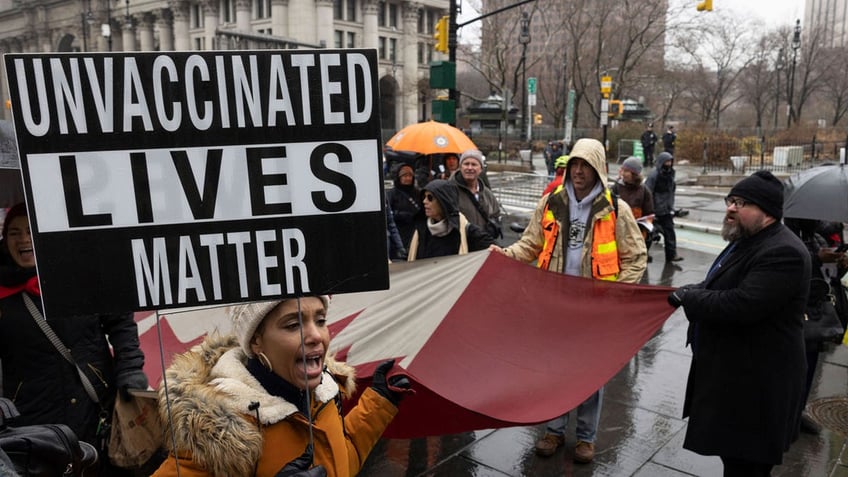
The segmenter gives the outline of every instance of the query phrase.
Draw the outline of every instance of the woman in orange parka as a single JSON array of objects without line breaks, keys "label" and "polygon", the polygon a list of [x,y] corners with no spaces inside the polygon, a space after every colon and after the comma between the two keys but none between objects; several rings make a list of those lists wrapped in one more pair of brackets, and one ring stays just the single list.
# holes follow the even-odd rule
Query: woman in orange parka
[{"label": "woman in orange parka", "polygon": [[[287,475],[322,476],[353,476],[358,472],[374,445],[397,412],[397,404],[408,381],[402,376],[392,376],[387,384],[386,375],[394,361],[385,362],[375,370],[372,386],[364,391],[355,407],[343,417],[341,401],[354,393],[354,369],[327,356],[329,333],[326,321],[328,296],[312,297],[237,305],[231,311],[235,336],[210,336],[190,351],[177,357],[166,373],[170,403],[170,416],[175,434],[177,459],[173,454],[170,427],[166,435],[172,453],[153,476],[177,476],[177,460],[180,476],[275,476],[285,468]],[[160,386],[160,412],[164,423],[169,418],[164,386]],[[309,449],[310,425],[307,409],[311,409],[314,450]]]}]

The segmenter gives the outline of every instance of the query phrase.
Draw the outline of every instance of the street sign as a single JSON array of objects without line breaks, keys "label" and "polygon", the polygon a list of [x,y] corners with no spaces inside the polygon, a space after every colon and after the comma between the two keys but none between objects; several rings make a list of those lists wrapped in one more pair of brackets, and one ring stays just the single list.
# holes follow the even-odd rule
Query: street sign
[{"label": "street sign", "polygon": [[612,76],[603,76],[601,79],[601,92],[606,98],[611,93],[612,87]]},{"label": "street sign", "polygon": [[537,97],[535,93],[530,93],[528,96],[528,105],[532,106],[536,106],[537,102]]},{"label": "street sign", "polygon": [[536,91],[537,82],[537,78],[533,77],[529,77],[527,85],[528,89],[528,93],[535,95]]},{"label": "street sign", "polygon": [[605,98],[601,100],[600,123],[601,126],[604,126],[608,124],[608,122],[609,100]]}]

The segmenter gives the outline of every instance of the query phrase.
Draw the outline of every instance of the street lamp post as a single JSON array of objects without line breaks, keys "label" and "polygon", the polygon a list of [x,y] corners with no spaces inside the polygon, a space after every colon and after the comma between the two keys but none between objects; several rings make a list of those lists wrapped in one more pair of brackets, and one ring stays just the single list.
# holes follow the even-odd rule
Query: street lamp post
[{"label": "street lamp post", "polygon": [[105,38],[107,43],[108,51],[112,52],[112,42],[111,19],[111,0],[107,0],[105,1],[107,9],[106,13],[107,15],[106,23],[101,24],[101,35]]},{"label": "street lamp post", "polygon": [[781,47],[779,50],[775,65],[775,69],[777,74],[776,95],[774,109],[774,123],[773,128],[776,132],[778,125],[778,115],[780,99],[780,79],[782,71],[785,67],[785,53],[784,48]]},{"label": "street lamp post", "polygon": [[790,77],[790,84],[788,92],[788,109],[787,128],[791,126],[792,121],[795,120],[795,112],[793,103],[794,89],[794,84],[797,56],[797,52],[801,45],[801,32],[800,19],[797,19],[791,46],[793,50],[793,56]]},{"label": "street lamp post", "polygon": [[531,40],[529,29],[530,18],[528,12],[522,12],[520,35],[519,36],[519,42],[522,46],[521,62],[522,70],[522,86],[523,90],[522,97],[522,107],[521,112],[522,119],[521,128],[521,135],[523,140],[529,141],[530,138],[526,137],[526,121],[530,120],[527,116],[527,95],[528,95],[526,83],[526,52],[527,46]]}]

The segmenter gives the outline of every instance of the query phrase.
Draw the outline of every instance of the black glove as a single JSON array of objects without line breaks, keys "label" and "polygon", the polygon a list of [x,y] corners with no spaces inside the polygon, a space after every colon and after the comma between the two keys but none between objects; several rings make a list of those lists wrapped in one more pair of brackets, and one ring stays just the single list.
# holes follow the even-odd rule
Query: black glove
[{"label": "black glove", "polygon": [[128,401],[132,400],[132,397],[129,393],[129,389],[147,390],[148,386],[148,380],[142,369],[138,369],[134,370],[126,371],[116,376],[116,385],[123,400]]},{"label": "black glove", "polygon": [[372,380],[372,388],[379,394],[384,397],[397,406],[407,392],[412,392],[410,383],[407,377],[402,375],[396,375],[389,378],[387,383],[386,374],[394,365],[395,360],[387,360],[381,364],[375,369]]},{"label": "black glove", "polygon": [[690,288],[689,286],[683,286],[670,293],[667,298],[668,302],[672,307],[676,308],[684,304],[684,299]]},{"label": "black glove", "polygon": [[396,259],[401,260],[406,260],[408,257],[408,251],[404,248],[400,248],[396,253]]},{"label": "black glove", "polygon": [[305,451],[302,455],[285,465],[281,470],[277,472],[276,477],[327,477],[326,469],[320,465],[310,468],[313,462],[313,449],[311,445],[307,445]]}]

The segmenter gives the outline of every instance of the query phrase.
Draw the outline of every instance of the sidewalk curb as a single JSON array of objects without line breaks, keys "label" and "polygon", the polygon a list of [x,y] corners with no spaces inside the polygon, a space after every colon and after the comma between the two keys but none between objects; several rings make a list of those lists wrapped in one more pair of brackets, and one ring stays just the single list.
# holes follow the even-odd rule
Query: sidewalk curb
[{"label": "sidewalk curb", "polygon": [[674,219],[676,229],[677,228],[701,232],[718,235],[722,234],[721,233],[721,227],[700,222],[696,222],[677,219]]}]

